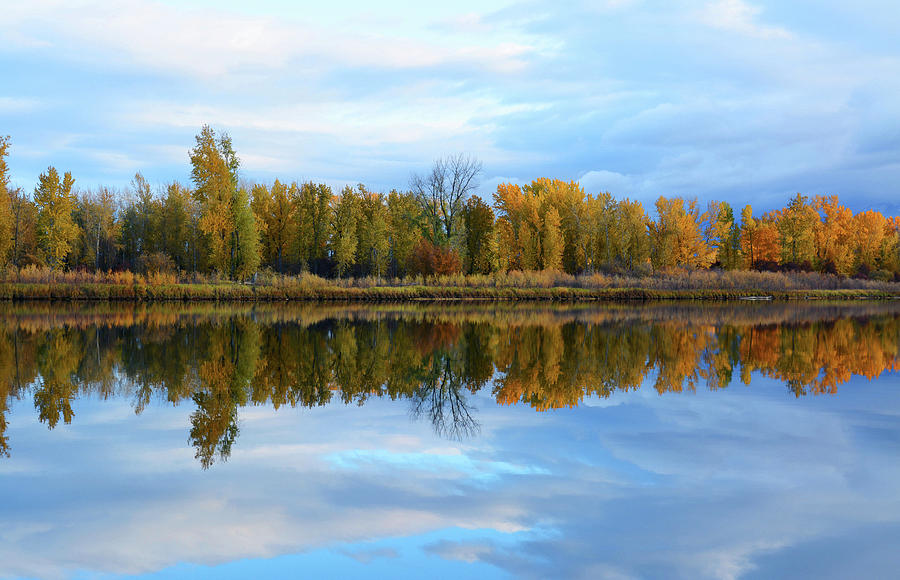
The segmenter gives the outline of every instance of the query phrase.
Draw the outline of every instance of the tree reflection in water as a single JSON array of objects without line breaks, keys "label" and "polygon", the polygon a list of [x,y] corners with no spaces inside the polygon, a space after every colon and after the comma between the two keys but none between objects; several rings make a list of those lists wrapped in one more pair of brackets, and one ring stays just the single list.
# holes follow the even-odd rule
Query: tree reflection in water
[{"label": "tree reflection in water", "polygon": [[735,376],[749,386],[753,373],[782,381],[794,395],[833,394],[854,375],[871,379],[900,368],[900,304],[871,303],[863,305],[695,305],[673,304],[559,308],[538,305],[339,307],[326,306],[94,305],[77,311],[63,305],[6,305],[0,321],[0,455],[9,455],[6,413],[12,399],[32,398],[40,421],[51,428],[74,420],[73,402],[83,396],[128,397],[138,415],[153,401],[194,405],[188,437],[203,468],[228,458],[237,438],[239,409],[251,405],[316,407],[333,400],[363,405],[371,396],[409,400],[411,417],[430,420],[437,434],[454,439],[470,438],[480,430],[471,396],[489,386],[497,404],[526,404],[539,411],[578,405],[587,395],[603,397],[647,385],[661,394],[728,387]]}]

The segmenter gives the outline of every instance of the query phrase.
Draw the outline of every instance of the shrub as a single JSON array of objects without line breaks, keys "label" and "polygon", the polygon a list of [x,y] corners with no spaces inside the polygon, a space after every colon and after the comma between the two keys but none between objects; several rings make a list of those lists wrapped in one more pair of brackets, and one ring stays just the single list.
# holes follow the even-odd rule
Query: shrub
[{"label": "shrub", "polygon": [[139,272],[147,275],[154,274],[173,274],[177,271],[174,261],[167,254],[160,252],[155,252],[145,255],[141,255],[138,259],[136,265]]},{"label": "shrub", "polygon": [[451,249],[435,245],[422,238],[413,250],[411,258],[411,270],[414,274],[429,275],[447,275],[461,272],[461,262],[458,255]]}]

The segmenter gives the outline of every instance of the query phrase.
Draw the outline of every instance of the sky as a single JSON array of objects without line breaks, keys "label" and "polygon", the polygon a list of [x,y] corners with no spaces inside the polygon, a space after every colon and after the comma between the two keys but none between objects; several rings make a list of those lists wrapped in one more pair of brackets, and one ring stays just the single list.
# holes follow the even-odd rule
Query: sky
[{"label": "sky", "polygon": [[900,43],[896,42],[900,8],[892,0],[798,0],[790,2],[735,0],[541,2],[498,0],[460,0],[444,3],[411,2],[175,0],[0,0],[0,134],[11,135],[10,163],[12,183],[30,191],[48,165],[72,172],[78,185],[126,187],[137,170],[157,185],[190,179],[188,152],[203,123],[230,134],[242,163],[243,176],[250,181],[315,180],[337,187],[360,182],[375,190],[405,189],[411,173],[427,171],[434,159],[462,152],[476,156],[484,165],[479,194],[488,199],[501,181],[524,183],[541,176],[579,181],[590,192],[606,191],[651,205],[659,195],[718,199],[765,210],[783,206],[792,194],[837,194],[855,211],[874,209],[900,215]]}]

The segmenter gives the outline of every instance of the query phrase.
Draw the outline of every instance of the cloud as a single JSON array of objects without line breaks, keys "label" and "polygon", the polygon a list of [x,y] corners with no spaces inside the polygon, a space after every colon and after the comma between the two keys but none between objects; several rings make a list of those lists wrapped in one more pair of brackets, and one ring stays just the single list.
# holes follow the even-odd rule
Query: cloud
[{"label": "cloud", "polygon": [[[696,195],[702,200],[725,199],[737,206],[753,201],[763,211],[783,204],[790,192],[839,193],[854,210],[896,208],[890,184],[898,179],[900,108],[893,96],[900,88],[900,56],[886,26],[862,14],[883,12],[891,7],[868,1],[855,12],[835,2],[816,4],[816,19],[808,19],[808,7],[768,2],[692,0],[685,4],[615,1],[599,3],[498,2],[486,7],[474,2],[409,10],[401,1],[369,12],[327,5],[303,11],[266,4],[198,7],[134,0],[115,6],[88,0],[41,0],[8,7],[0,24],[0,61],[17,94],[1,97],[0,121],[13,138],[10,160],[13,176],[26,187],[50,163],[71,168],[80,184],[126,182],[137,163],[145,174],[163,181],[187,176],[186,152],[200,126],[207,122],[231,133],[249,180],[309,178],[333,183],[364,182],[376,189],[404,188],[411,172],[424,170],[433,158],[460,150],[483,159],[486,175],[481,193],[489,197],[500,175],[526,182],[544,176],[597,182],[596,186],[646,201],[661,195]],[[79,135],[78,141],[59,147],[59,135]]]},{"label": "cloud", "polygon": [[740,0],[717,0],[707,4],[701,15],[702,22],[714,28],[737,33],[762,39],[785,39],[792,38],[790,32],[783,28],[758,24],[757,17],[763,10],[759,7]]},{"label": "cloud", "polygon": [[39,99],[15,97],[6,97],[0,96],[0,114],[20,114],[34,111],[40,108],[44,104]]},{"label": "cloud", "polygon": [[[244,78],[275,70],[284,71],[299,66],[299,71],[307,72],[328,66],[415,69],[458,63],[497,73],[522,69],[526,56],[536,48],[525,43],[504,38],[494,42],[489,36],[463,47],[409,37],[384,35],[375,30],[344,35],[342,28],[316,26],[315,22],[290,19],[288,23],[272,16],[251,16],[220,10],[181,8],[144,0],[127,0],[112,6],[90,0],[63,2],[56,0],[34,0],[6,12],[0,30],[20,31],[13,39],[20,47],[43,46],[67,53],[73,59],[95,58],[98,54],[121,67],[136,66],[164,72],[178,72],[213,82],[225,75]],[[27,26],[35,21],[43,23],[40,27]]]}]

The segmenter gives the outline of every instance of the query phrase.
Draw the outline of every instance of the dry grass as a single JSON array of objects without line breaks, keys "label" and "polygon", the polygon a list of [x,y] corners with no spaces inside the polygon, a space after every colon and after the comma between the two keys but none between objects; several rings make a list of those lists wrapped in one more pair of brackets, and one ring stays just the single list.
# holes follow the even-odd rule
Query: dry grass
[{"label": "dry grass", "polygon": [[541,300],[576,301],[580,300],[731,299],[757,295],[769,295],[779,298],[815,297],[819,298],[900,297],[900,283],[842,278],[827,274],[798,272],[708,271],[679,270],[641,276],[596,274],[577,276],[552,271],[495,273],[490,275],[415,276],[402,279],[374,278],[327,279],[308,273],[292,276],[261,272],[253,283],[222,282],[216,275],[157,273],[143,275],[125,271],[108,272],[56,271],[41,267],[29,266],[20,270],[10,270],[0,273],[0,298],[13,299],[198,300],[324,300],[399,301],[428,299]]}]

